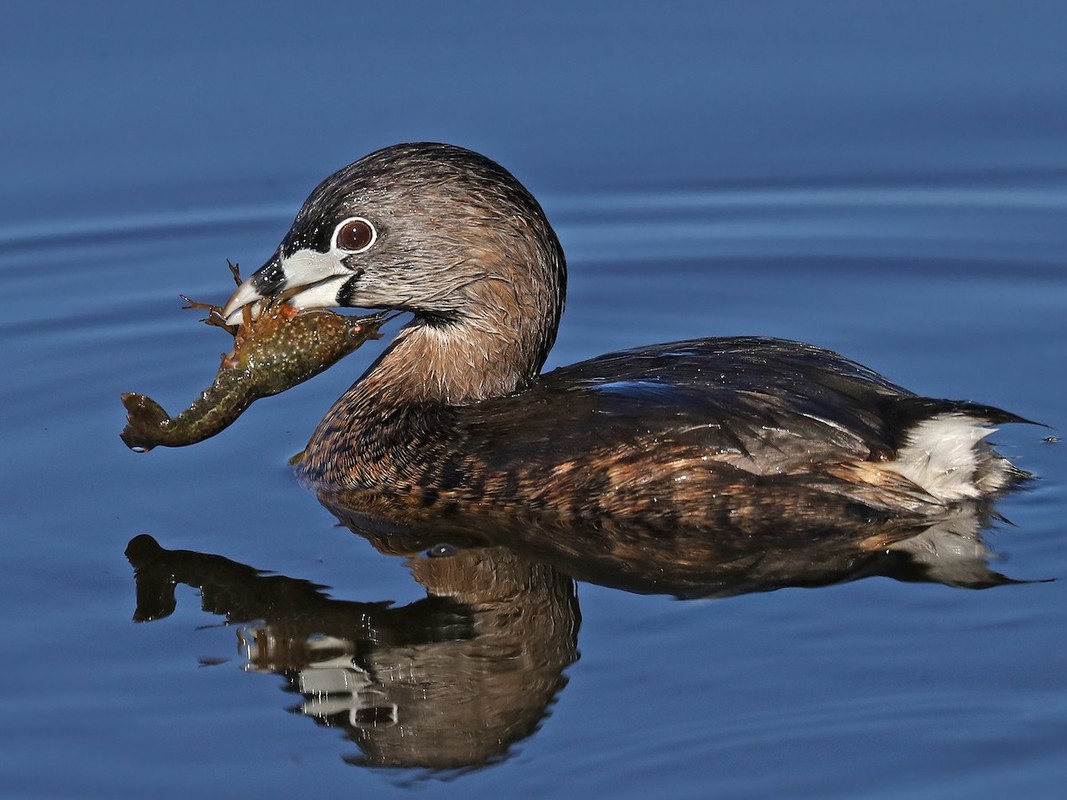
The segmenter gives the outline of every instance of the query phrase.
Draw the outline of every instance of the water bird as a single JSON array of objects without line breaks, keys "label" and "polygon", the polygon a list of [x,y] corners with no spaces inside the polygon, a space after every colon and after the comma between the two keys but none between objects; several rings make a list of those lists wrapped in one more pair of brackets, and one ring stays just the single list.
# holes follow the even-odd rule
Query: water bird
[{"label": "water bird", "polygon": [[541,374],[564,310],[567,268],[563,249],[540,204],[511,173],[484,155],[442,143],[404,143],[380,149],[329,176],[312,191],[273,256],[235,291],[222,313],[234,320],[246,305],[281,296],[298,308],[353,307],[411,312],[412,319],[319,423],[298,462],[303,478],[329,492],[364,493],[431,508],[444,504],[486,504],[533,509],[592,524],[608,519],[758,531],[775,524],[935,516],[956,505],[992,498],[1026,476],[985,440],[995,424],[1026,421],[1010,412],[978,403],[921,397],[836,352],[800,342],[752,336],[693,339],[612,353]]}]

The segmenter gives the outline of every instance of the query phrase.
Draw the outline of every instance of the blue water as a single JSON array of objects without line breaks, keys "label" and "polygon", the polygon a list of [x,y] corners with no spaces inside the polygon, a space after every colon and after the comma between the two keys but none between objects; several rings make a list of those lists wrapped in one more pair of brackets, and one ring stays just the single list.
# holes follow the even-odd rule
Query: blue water
[{"label": "blue water", "polygon": [[[4,557],[0,794],[15,797],[269,796],[314,794],[627,798],[653,796],[1055,797],[1067,779],[1066,445],[1052,440],[1067,428],[1067,115],[1067,15],[1057,3],[785,3],[580,6],[553,2],[510,11],[493,4],[311,4],[292,11],[249,5],[42,4],[7,3],[0,33],[0,270],[7,300],[0,323],[5,460],[0,518]],[[355,670],[309,675],[256,664],[291,607],[261,602],[244,619],[178,584],[173,614],[142,623],[126,545],[141,532],[228,577],[238,573],[264,592],[308,593],[319,613],[383,613],[360,604],[416,605],[427,593],[411,576],[431,566],[377,553],[298,486],[286,465],[331,402],[381,350],[374,343],[308,384],[256,405],[229,431],[194,447],[135,456],[120,444],[120,391],[140,390],[177,409],[209,381],[226,340],[179,309],[178,293],[220,301],[227,293],[226,257],[253,268],[272,252],[306,194],[324,175],[381,145],[411,139],[447,140],[485,152],[512,170],[540,199],[568,251],[571,279],[567,313],[549,367],[637,344],[720,334],[786,335],[839,350],[919,392],[988,401],[1052,426],[1003,429],[995,441],[1038,479],[1002,502],[986,538],[994,570],[1026,582],[980,591],[880,577],[708,601],[634,594],[585,582],[555,590],[563,637],[532,650],[547,662],[506,698],[438,661],[430,642],[391,652],[419,668],[424,692],[449,691],[456,717],[422,753],[472,735],[458,720],[464,709],[533,706],[494,752],[463,768],[360,766],[390,733],[386,701],[354,693],[381,729],[318,725],[298,681],[362,678]],[[479,643],[462,608],[437,608],[459,648]],[[296,639],[325,654],[344,645],[318,616]],[[245,565],[293,580],[258,584]]]}]

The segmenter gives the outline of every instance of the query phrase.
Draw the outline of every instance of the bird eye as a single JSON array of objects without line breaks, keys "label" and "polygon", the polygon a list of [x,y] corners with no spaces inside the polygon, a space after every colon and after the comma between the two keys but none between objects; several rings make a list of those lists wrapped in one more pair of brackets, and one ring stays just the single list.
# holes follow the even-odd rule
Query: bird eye
[{"label": "bird eye", "polygon": [[433,546],[427,551],[427,555],[432,558],[446,557],[455,555],[459,552],[456,546],[446,543],[440,543]]},{"label": "bird eye", "polygon": [[354,217],[346,220],[338,225],[334,232],[333,247],[355,253],[367,251],[377,238],[377,232],[372,223],[361,217]]}]

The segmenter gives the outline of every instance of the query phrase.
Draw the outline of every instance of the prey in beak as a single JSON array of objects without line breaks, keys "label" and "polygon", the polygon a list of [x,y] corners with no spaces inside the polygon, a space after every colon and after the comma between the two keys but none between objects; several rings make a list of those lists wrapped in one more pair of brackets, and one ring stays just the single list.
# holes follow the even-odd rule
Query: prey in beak
[{"label": "prey in beak", "polygon": [[238,324],[242,318],[242,310],[251,305],[253,317],[258,316],[259,304],[270,305],[286,302],[299,309],[344,306],[362,270],[353,270],[332,252],[323,253],[312,250],[299,250],[286,258],[280,248],[270,260],[239,285],[222,310],[222,315],[228,324]]}]

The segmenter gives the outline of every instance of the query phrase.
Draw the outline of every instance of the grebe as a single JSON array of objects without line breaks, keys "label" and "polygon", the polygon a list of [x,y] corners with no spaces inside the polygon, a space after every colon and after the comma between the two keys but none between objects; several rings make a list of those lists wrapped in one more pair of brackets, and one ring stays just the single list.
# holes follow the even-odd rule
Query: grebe
[{"label": "grebe", "polygon": [[298,468],[309,482],[332,492],[362,492],[432,506],[443,501],[541,509],[584,520],[611,518],[703,525],[741,525],[817,518],[833,508],[871,519],[897,515],[934,516],[955,504],[994,496],[1024,475],[984,441],[993,424],[1026,421],[997,407],[920,397],[834,352],[798,342],[758,337],[706,338],[617,352],[540,374],[556,335],[565,300],[566,266],[563,250],[539,203],[507,170],[482,155],[448,144],[408,143],[378,150],[333,174],[313,190],[272,258],[239,287],[223,311],[233,319],[250,303],[280,295],[299,308],[344,307],[395,309],[415,315],[373,365],[331,408],[308,442]]}]

